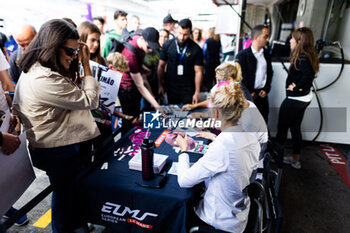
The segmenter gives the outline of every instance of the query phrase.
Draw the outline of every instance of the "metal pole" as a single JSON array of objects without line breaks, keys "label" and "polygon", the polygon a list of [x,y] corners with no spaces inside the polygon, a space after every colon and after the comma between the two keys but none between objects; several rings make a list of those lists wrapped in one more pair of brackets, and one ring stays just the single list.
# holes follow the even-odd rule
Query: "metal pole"
[{"label": "metal pole", "polygon": [[[241,18],[243,17],[236,11],[232,5],[225,0],[223,0],[226,4],[230,6],[235,13]],[[251,31],[252,29],[252,28],[244,19],[243,22]]]},{"label": "metal pole", "polygon": [[329,0],[328,3],[328,11],[326,15],[326,17],[324,21],[324,26],[323,24],[321,39],[326,39],[326,36],[330,20],[333,6],[334,4],[334,0]]},{"label": "metal pole", "polygon": [[[240,39],[241,29],[241,17],[239,17],[238,27],[237,29],[236,40],[235,55],[237,55],[239,51]],[[243,4],[239,3],[239,13],[236,14],[240,15],[238,14],[242,12],[242,10]],[[242,19],[243,23],[244,21],[244,19]]]}]

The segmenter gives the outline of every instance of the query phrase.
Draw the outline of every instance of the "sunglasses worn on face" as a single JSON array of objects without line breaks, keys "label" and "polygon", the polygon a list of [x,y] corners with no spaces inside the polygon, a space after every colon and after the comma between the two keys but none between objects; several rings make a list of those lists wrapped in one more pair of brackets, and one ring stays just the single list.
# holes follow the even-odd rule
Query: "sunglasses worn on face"
[{"label": "sunglasses worn on face", "polygon": [[75,50],[71,48],[66,47],[62,47],[64,50],[67,56],[73,57],[71,56],[76,55],[78,55],[79,51],[79,48],[78,48]]}]

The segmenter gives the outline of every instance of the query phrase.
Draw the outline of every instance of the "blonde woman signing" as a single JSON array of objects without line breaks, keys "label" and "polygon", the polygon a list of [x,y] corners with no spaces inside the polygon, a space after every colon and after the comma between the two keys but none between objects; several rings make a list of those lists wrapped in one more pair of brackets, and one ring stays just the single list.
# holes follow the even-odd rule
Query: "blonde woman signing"
[{"label": "blonde woman signing", "polygon": [[201,221],[217,229],[232,232],[243,232],[247,224],[250,205],[250,201],[244,189],[249,185],[251,176],[253,172],[258,166],[258,158],[260,151],[260,147],[256,137],[250,133],[244,131],[238,123],[244,108],[245,100],[239,87],[239,83],[232,83],[229,85],[224,85],[218,88],[211,97],[213,107],[212,116],[217,120],[221,121],[221,132],[215,141],[210,144],[207,153],[200,159],[190,167],[189,156],[186,152],[188,148],[187,134],[184,138],[179,135],[176,141],[182,151],[179,156],[178,173],[178,182],[181,188],[188,188],[205,181],[206,189],[204,197],[194,209],[195,213],[198,219],[193,222]]},{"label": "blonde woman signing", "polygon": [[[251,95],[241,82],[242,76],[240,65],[237,63],[233,65],[229,63],[223,63],[216,68],[217,84],[212,88],[211,93],[212,94],[217,90],[218,86],[223,85],[227,85],[232,82],[240,83],[240,90],[246,90],[244,96],[246,98],[250,98],[250,100],[245,100],[244,104],[243,106],[244,110],[240,119],[239,123],[243,128],[247,132],[251,132],[257,137],[259,142],[261,146],[261,151],[260,160],[262,160],[265,150],[268,139],[268,133],[267,126],[262,116],[258,110],[256,106],[251,100]],[[205,107],[210,105],[211,100],[209,98],[208,100],[201,102],[197,104],[188,104],[183,106],[183,110],[188,109],[194,109],[200,107]],[[205,131],[201,131],[195,136],[205,138],[211,140],[215,140],[216,136],[214,133],[209,132]],[[207,117],[207,113],[200,112],[197,112],[190,114],[190,117],[197,118],[203,117]]]}]

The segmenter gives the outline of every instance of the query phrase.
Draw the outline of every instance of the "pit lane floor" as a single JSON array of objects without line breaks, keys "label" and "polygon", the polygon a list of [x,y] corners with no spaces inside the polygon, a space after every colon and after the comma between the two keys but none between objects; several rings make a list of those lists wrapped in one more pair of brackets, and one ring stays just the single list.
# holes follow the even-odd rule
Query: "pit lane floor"
[{"label": "pit lane floor", "polygon": [[[296,170],[288,165],[284,165],[279,197],[282,205],[284,218],[281,232],[286,233],[325,233],[350,232],[350,190],[327,159],[325,155],[320,149],[320,143],[305,143],[301,158],[302,169]],[[51,232],[51,226],[50,222],[43,228],[32,226],[39,219],[50,209],[51,195],[50,195],[28,213],[29,223],[24,226],[13,226],[7,231],[10,233],[42,233]],[[36,195],[48,185],[48,180],[44,172],[36,169],[37,178],[30,187],[14,206],[18,208],[22,206]],[[350,151],[350,146],[342,145],[333,146],[345,157]],[[114,232],[102,226],[95,225],[94,233],[111,233]],[[291,148],[287,145],[286,154],[291,153]]]},{"label": "pit lane floor", "polygon": [[[319,143],[306,143],[303,149],[301,157],[301,162],[302,168],[297,170],[288,165],[283,166],[283,172],[280,191],[280,198],[283,210],[284,219],[281,232],[288,233],[341,233],[350,232],[350,190],[327,159],[325,154],[321,151]],[[342,145],[331,145],[337,150],[346,158],[350,151],[350,146]],[[291,148],[287,148],[287,152],[292,153]]]}]

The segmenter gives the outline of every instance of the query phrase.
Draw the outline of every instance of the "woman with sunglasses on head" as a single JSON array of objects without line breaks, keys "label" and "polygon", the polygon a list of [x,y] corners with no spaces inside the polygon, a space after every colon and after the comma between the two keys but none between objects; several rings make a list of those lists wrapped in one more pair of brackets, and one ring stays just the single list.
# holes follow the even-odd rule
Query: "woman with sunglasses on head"
[{"label": "woman with sunglasses on head", "polygon": [[[241,69],[239,63],[235,63],[235,65],[228,63],[223,63],[215,69],[216,73],[216,80],[217,84],[210,90],[211,95],[213,95],[217,89],[223,85],[228,85],[233,82],[239,83],[240,88],[245,98],[245,101],[243,107],[244,110],[240,119],[239,123],[243,128],[246,132],[250,132],[254,134],[257,138],[260,144],[261,148],[261,153],[259,157],[260,163],[259,167],[262,167],[262,162],[264,154],[266,149],[266,145],[268,140],[268,133],[267,126],[264,119],[260,113],[256,106],[253,102],[252,98],[248,90],[241,81],[242,79],[242,74]],[[211,101],[209,98],[208,100],[201,102],[197,104],[190,104],[183,106],[183,111],[187,108],[194,109],[200,107],[211,107]],[[201,131],[196,134],[196,137],[200,137],[214,141],[217,135],[208,131]],[[208,117],[208,112],[195,112],[189,115],[189,117],[194,118]]]},{"label": "woman with sunglasses on head", "polygon": [[[54,189],[52,199],[52,232],[72,232],[76,229],[81,228],[84,224],[80,217],[82,213],[77,213],[76,205],[77,201],[74,195],[74,182],[80,170],[84,165],[83,161],[89,154],[89,141],[99,135],[99,131],[90,111],[97,108],[99,100],[99,83],[93,78],[89,65],[89,59],[90,55],[88,47],[83,43],[79,41],[79,35],[73,25],[63,20],[55,19],[44,23],[40,30],[20,59],[18,63],[22,71],[22,76],[17,85],[13,105],[13,112],[19,116],[23,123],[29,143],[29,149],[34,167],[45,170]],[[78,59],[81,60],[84,71],[84,78],[80,81]],[[82,81],[81,89],[76,85]]]},{"label": "woman with sunglasses on head", "polygon": [[211,97],[213,107],[212,110],[212,117],[221,122],[221,128],[222,132],[218,135],[215,141],[210,144],[206,154],[190,167],[189,155],[185,152],[188,150],[188,145],[187,134],[184,138],[179,135],[176,141],[181,150],[177,170],[177,174],[179,186],[185,188],[189,188],[204,181],[206,186],[204,197],[194,209],[196,216],[193,221],[195,225],[202,221],[206,224],[212,226],[217,229],[232,232],[243,232],[247,224],[250,202],[246,190],[253,172],[257,168],[260,149],[259,144],[255,136],[248,132],[244,131],[238,122],[244,109],[245,100],[237,82],[233,82],[228,85],[222,85],[215,91]]},{"label": "woman with sunglasses on head", "polygon": [[[213,95],[219,86],[228,85],[233,82],[239,83],[240,88],[245,98],[245,101],[243,107],[244,110],[240,119],[239,123],[243,128],[247,132],[252,132],[257,138],[261,146],[261,154],[259,158],[262,162],[266,147],[266,144],[268,140],[268,133],[267,126],[262,116],[254,103],[248,90],[241,81],[242,79],[242,74],[241,69],[239,63],[235,63],[235,65],[228,63],[223,63],[215,69],[216,73],[216,80],[217,84],[211,89],[210,93]],[[183,109],[189,108],[193,109],[199,107],[211,107],[211,101],[209,98],[208,100],[201,102],[197,104],[189,104],[184,106]],[[208,131],[200,131],[195,136],[205,138],[214,141],[217,135]],[[189,117],[194,118],[198,118],[202,117],[204,118],[208,116],[208,112],[196,112],[189,115]],[[261,167],[263,164],[258,165]]]},{"label": "woman with sunglasses on head", "polygon": [[291,55],[289,73],[286,82],[286,97],[282,103],[280,108],[278,125],[278,129],[276,137],[276,141],[283,145],[287,137],[288,128],[290,128],[292,137],[293,149],[293,156],[287,156],[284,158],[284,162],[289,164],[296,169],[301,169],[300,156],[302,140],[301,130],[300,128],[304,113],[312,98],[311,86],[316,73],[319,71],[319,63],[317,53],[314,44],[314,38],[311,29],[304,27],[296,30],[292,33],[292,38],[290,39]]},{"label": "woman with sunglasses on head", "polygon": [[[239,64],[240,63],[235,63],[235,66],[230,63],[223,63],[221,64],[215,68],[216,78],[216,85],[209,91],[212,95],[216,90],[220,82],[227,81],[229,82],[236,81],[240,83],[240,87],[246,99],[251,100],[253,100],[252,99],[249,92],[242,82],[241,84],[242,76],[241,68]],[[187,104],[182,107],[182,110],[190,110],[195,109],[201,107],[207,107],[210,102],[210,99],[205,100],[196,104]]]}]

